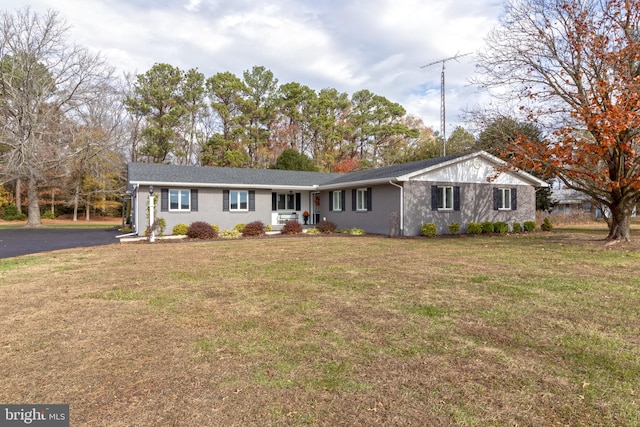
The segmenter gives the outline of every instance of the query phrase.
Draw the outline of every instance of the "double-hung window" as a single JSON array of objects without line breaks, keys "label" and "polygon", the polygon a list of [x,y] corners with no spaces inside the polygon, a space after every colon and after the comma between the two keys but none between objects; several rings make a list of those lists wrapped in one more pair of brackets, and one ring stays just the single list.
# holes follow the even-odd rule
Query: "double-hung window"
[{"label": "double-hung window", "polygon": [[242,191],[231,190],[229,193],[229,211],[249,211],[248,200],[248,191]]},{"label": "double-hung window", "polygon": [[295,195],[290,193],[288,194],[278,194],[277,197],[277,209],[280,210],[295,210]]},{"label": "double-hung window", "polygon": [[431,185],[431,209],[435,211],[460,211],[461,206],[461,190],[459,186],[446,186]]},{"label": "double-hung window", "polygon": [[368,191],[365,187],[365,189],[357,189],[356,194],[356,210],[359,211],[367,211],[368,209]]},{"label": "double-hung window", "polygon": [[332,194],[333,199],[332,200],[332,210],[335,211],[342,211],[343,202],[342,198],[343,192],[341,191],[334,191]]},{"label": "double-hung window", "polygon": [[511,210],[512,208],[511,200],[512,200],[511,192],[511,188],[498,188],[498,201],[497,199],[498,206],[498,210]]},{"label": "double-hung window", "polygon": [[191,193],[189,189],[169,189],[169,211],[190,211],[191,209],[190,203],[191,199]]},{"label": "double-hung window", "polygon": [[438,188],[438,210],[454,210],[454,194],[453,196],[454,191],[452,186],[443,186]]}]

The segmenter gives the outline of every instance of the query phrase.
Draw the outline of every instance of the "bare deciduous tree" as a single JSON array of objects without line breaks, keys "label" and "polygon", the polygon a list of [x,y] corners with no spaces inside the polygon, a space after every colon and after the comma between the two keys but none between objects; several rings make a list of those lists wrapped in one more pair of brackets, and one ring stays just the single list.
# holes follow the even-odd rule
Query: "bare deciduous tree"
[{"label": "bare deciduous tree", "polygon": [[28,226],[41,225],[40,210],[38,200],[38,188],[50,173],[58,169],[62,162],[75,154],[68,145],[70,138],[65,122],[72,119],[74,114],[95,92],[93,88],[111,78],[111,72],[100,55],[91,54],[85,49],[67,42],[68,25],[52,10],[43,15],[32,12],[29,7],[13,12],[0,12],[0,116],[0,137],[4,146],[0,173],[8,180],[18,179],[27,183],[28,209]]}]

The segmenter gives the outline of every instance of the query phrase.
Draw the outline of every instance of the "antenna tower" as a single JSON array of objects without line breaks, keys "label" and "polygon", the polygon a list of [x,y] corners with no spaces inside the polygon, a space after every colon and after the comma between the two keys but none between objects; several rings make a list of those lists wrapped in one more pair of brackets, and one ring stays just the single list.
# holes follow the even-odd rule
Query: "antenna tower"
[{"label": "antenna tower", "polygon": [[440,132],[443,139],[443,156],[446,156],[446,125],[445,102],[445,64],[447,61],[454,60],[458,61],[458,57],[459,58],[472,54],[470,53],[461,54],[457,53],[456,55],[446,58],[434,61],[419,68],[426,68],[436,64],[442,63],[441,80],[441,95],[440,118]]}]

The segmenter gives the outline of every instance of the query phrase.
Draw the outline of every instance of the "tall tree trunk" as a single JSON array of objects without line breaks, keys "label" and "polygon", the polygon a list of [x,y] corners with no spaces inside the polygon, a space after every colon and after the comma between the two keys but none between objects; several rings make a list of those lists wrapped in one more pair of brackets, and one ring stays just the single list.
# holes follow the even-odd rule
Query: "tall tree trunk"
[{"label": "tall tree trunk", "polygon": [[75,188],[74,195],[74,204],[73,221],[77,221],[78,219],[79,198],[79,183],[77,183]]},{"label": "tall tree trunk", "polygon": [[611,213],[611,218],[609,222],[609,233],[607,240],[631,241],[630,235],[631,209],[627,206],[614,206],[610,207]]},{"label": "tall tree trunk", "polygon": [[26,226],[29,227],[42,226],[40,211],[39,207],[38,192],[37,182],[34,178],[30,178],[27,185],[28,207],[28,220]]},{"label": "tall tree trunk", "polygon": [[15,187],[15,201],[17,209],[17,214],[22,214],[22,200],[21,193],[22,189],[21,182],[22,184],[21,178],[17,178],[16,180]]}]

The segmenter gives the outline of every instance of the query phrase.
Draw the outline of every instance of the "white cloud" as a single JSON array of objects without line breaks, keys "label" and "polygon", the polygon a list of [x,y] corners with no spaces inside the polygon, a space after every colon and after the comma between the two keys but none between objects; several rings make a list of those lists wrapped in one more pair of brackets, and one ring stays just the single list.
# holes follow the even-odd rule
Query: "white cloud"
[{"label": "white cloud", "polygon": [[[155,63],[166,62],[184,69],[197,68],[207,76],[223,71],[230,71],[238,75],[256,65],[265,65],[282,83],[296,81],[317,90],[329,87],[351,94],[359,89],[368,89],[403,105],[408,112],[421,118],[437,131],[440,123],[440,65],[421,69],[424,64],[460,53],[475,52],[483,46],[484,37],[493,25],[502,8],[500,0],[436,0],[429,2],[422,0],[324,0],[235,0],[231,2],[219,0],[184,0],[179,2],[142,0],[57,0],[53,6],[73,27],[71,35],[75,42],[102,53],[118,70],[142,73]],[[453,129],[464,106],[474,104],[478,94],[467,84],[474,72],[470,56],[446,63],[446,87],[447,129]],[[5,0],[5,10],[17,9],[29,5],[36,11],[44,11],[52,6],[48,0]]]}]

